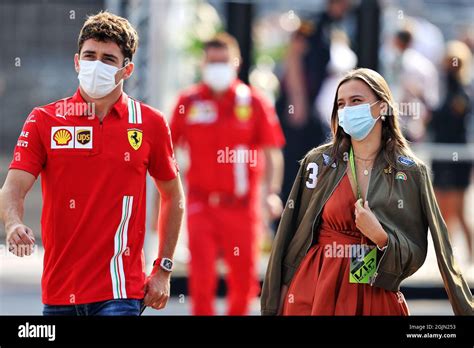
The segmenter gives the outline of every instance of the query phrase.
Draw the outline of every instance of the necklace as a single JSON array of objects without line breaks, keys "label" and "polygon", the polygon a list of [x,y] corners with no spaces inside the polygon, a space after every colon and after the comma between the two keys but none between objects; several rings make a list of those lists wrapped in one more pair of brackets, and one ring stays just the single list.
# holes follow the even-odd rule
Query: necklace
[{"label": "necklace", "polygon": [[354,154],[354,157],[360,161],[364,162],[364,167],[365,167],[363,171],[364,176],[368,176],[369,174],[369,170],[373,169],[372,168],[365,165],[365,162],[369,162],[374,160],[375,158],[376,157],[370,158],[363,158],[358,156]]},{"label": "necklace", "polygon": [[[364,168],[363,172],[364,176],[368,176],[369,174],[369,170],[373,169],[371,168],[373,167],[369,167],[364,164],[366,163],[363,163]],[[370,159],[365,159],[367,160],[360,158],[359,158],[355,157],[362,162],[368,162],[372,160]]]}]

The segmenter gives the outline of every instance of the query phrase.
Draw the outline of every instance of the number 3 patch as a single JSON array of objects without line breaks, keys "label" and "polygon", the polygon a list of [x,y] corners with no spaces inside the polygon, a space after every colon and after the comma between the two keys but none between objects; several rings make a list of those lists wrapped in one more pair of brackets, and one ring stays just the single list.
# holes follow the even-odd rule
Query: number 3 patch
[{"label": "number 3 patch", "polygon": [[318,166],[316,163],[312,162],[309,162],[306,169],[310,171],[308,178],[308,179],[306,182],[306,187],[311,189],[315,188],[317,184]]}]

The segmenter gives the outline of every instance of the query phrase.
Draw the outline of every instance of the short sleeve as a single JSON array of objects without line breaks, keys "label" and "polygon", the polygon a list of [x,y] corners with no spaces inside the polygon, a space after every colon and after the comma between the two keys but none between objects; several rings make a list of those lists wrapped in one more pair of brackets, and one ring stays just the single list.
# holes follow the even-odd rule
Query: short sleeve
[{"label": "short sleeve", "polygon": [[40,123],[39,111],[34,109],[27,118],[24,124],[13,153],[13,158],[9,168],[12,169],[17,169],[29,172],[37,178],[45,165],[47,156],[45,147],[41,138],[39,123]]},{"label": "short sleeve", "polygon": [[166,181],[174,179],[178,175],[179,169],[174,154],[171,136],[171,132],[167,122],[163,115],[161,113],[155,116],[155,130],[151,144],[149,164],[149,172],[152,177],[158,180]]},{"label": "short sleeve", "polygon": [[253,106],[256,118],[257,126],[256,145],[263,147],[273,147],[280,148],[285,145],[285,138],[274,108],[263,96],[256,94],[253,101]]}]

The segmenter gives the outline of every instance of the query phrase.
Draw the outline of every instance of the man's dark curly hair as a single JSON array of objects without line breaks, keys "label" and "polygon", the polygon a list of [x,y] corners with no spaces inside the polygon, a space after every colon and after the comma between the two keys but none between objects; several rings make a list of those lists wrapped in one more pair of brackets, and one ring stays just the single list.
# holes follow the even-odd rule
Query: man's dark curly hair
[{"label": "man's dark curly hair", "polygon": [[136,31],[132,26],[127,19],[113,14],[109,12],[104,11],[88,17],[83,26],[79,35],[78,42],[78,52],[80,53],[84,42],[89,39],[105,42],[115,42],[120,48],[125,58],[129,58],[131,61],[138,45],[138,35]]}]

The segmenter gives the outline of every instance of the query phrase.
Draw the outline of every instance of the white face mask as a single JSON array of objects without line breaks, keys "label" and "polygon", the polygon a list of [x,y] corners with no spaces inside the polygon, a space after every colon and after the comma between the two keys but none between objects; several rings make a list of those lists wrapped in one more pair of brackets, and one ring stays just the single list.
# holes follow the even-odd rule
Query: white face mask
[{"label": "white face mask", "polygon": [[104,97],[113,91],[118,85],[115,81],[115,76],[119,69],[117,67],[106,64],[98,60],[93,61],[83,60],[79,60],[79,71],[78,78],[81,86],[85,93],[96,100]]},{"label": "white face mask", "polygon": [[204,66],[203,71],[203,81],[213,90],[217,92],[221,92],[227,90],[230,86],[232,82],[236,79],[236,71],[230,64],[226,63],[209,63]]}]

